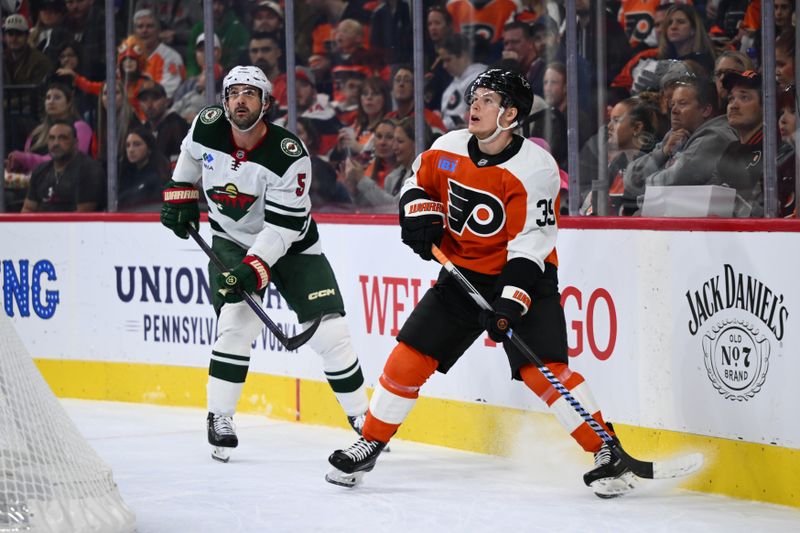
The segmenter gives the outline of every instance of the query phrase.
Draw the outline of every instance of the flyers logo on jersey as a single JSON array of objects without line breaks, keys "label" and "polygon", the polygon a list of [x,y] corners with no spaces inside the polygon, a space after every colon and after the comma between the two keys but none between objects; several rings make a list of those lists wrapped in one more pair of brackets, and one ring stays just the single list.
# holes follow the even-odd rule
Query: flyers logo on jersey
[{"label": "flyers logo on jersey", "polygon": [[476,38],[480,38],[489,43],[494,42],[496,34],[495,28],[492,24],[477,22],[472,24],[462,23],[461,28],[462,33],[470,38],[470,42]]},{"label": "flyers logo on jersey", "polygon": [[506,216],[503,203],[495,196],[484,191],[468,187],[448,178],[448,226],[455,234],[462,235],[466,227],[474,234],[481,237],[488,237],[496,234],[503,228]]},{"label": "flyers logo on jersey", "polygon": [[207,190],[206,194],[210,201],[214,203],[219,208],[220,213],[236,221],[240,220],[248,211],[255,201],[257,197],[246,193],[239,192],[237,187],[233,183],[229,183],[224,186],[217,186]]}]

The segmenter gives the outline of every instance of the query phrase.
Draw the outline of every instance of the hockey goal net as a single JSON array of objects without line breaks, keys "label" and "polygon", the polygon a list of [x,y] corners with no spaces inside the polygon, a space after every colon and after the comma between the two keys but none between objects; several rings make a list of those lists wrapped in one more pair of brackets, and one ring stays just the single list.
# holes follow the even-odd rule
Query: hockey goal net
[{"label": "hockey goal net", "polygon": [[120,497],[109,466],[102,461],[81,435],[39,372],[16,333],[9,318],[0,309],[0,531],[60,532],[127,532],[135,530],[135,516]]}]

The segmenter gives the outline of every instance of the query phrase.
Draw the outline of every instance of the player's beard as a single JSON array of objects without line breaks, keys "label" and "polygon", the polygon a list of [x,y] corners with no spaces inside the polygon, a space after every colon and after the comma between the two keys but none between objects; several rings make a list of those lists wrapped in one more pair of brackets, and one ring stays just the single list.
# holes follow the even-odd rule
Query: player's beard
[{"label": "player's beard", "polygon": [[231,120],[237,128],[244,131],[250,128],[259,120],[260,116],[260,109],[251,112],[248,108],[248,113],[243,116],[238,115],[238,110],[234,111],[230,116]]}]

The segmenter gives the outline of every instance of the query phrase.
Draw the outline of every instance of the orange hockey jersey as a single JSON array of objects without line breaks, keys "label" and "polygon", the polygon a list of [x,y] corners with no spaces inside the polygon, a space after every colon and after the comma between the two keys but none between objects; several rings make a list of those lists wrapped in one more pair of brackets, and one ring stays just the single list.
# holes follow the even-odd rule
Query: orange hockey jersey
[{"label": "orange hockey jersey", "polygon": [[489,43],[496,43],[502,39],[502,33],[505,24],[512,21],[515,14],[520,8],[519,2],[515,0],[492,0],[482,7],[478,8],[469,0],[450,0],[446,7],[452,18],[455,31],[470,36],[480,36],[486,38]]},{"label": "orange hockey jersey", "polygon": [[557,165],[550,154],[531,141],[515,136],[509,148],[494,157],[479,153],[477,140],[466,129],[450,132],[436,140],[431,148],[418,156],[412,167],[413,174],[404,184],[401,195],[412,188],[422,188],[432,199],[444,203],[447,225],[440,247],[455,265],[488,275],[498,275],[508,261],[518,257],[534,261],[543,272],[547,261],[557,266],[556,240],[558,225],[560,179]]}]

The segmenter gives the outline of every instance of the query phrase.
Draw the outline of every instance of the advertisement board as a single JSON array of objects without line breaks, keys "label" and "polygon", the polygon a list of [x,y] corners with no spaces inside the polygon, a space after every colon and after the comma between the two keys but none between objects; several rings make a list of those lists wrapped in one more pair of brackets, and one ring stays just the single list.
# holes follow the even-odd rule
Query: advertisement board
[{"label": "advertisement board", "polygon": [[[614,420],[633,425],[800,448],[800,428],[792,415],[793,381],[800,373],[800,343],[795,309],[800,303],[800,289],[789,266],[798,248],[798,233],[562,229],[559,236],[560,282],[569,335],[571,366],[585,375],[605,413]],[[4,222],[0,234],[0,260],[3,272],[3,312],[10,316],[33,357],[196,367],[205,369],[216,332],[216,318],[209,302],[206,255],[190,240],[180,240],[156,222],[106,221]],[[320,224],[323,247],[334,267],[345,302],[349,327],[369,385],[376,383],[399,328],[439,273],[438,264],[423,262],[401,243],[397,225]],[[446,376],[435,374],[423,389],[423,396],[538,411],[542,403],[520,382],[512,382],[503,349],[482,336]],[[251,372],[324,381],[318,357],[307,347],[289,353],[265,330],[254,343]],[[291,334],[300,331],[295,316],[277,292],[270,289],[264,300],[270,318]],[[205,223],[201,234],[210,239]]]}]

